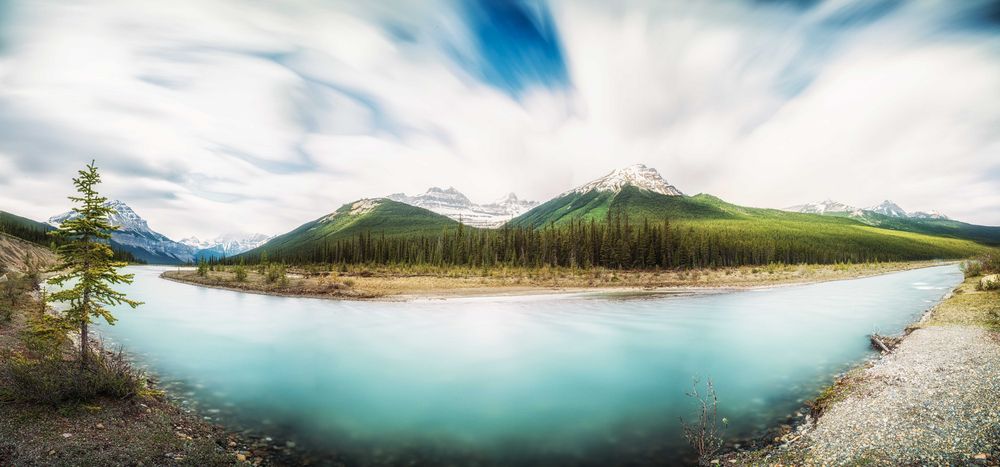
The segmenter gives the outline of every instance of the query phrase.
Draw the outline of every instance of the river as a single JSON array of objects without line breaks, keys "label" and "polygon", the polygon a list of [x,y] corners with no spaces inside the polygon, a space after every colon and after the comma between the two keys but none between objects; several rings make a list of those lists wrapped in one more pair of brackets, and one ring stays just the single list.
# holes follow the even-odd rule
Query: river
[{"label": "river", "polygon": [[724,293],[628,295],[583,294],[409,301],[341,301],[256,295],[194,286],[159,279],[164,267],[129,267],[136,281],[125,288],[131,297],[146,303],[137,310],[117,308],[118,324],[99,328],[106,340],[121,344],[187,404],[232,429],[247,429],[317,453],[333,453],[350,464],[440,464],[597,465],[672,462],[687,454],[678,417],[694,417],[695,401],[685,395],[694,377],[712,378],[718,391],[720,416],[728,418],[727,438],[749,436],[784,419],[841,372],[869,355],[867,334],[900,332],[962,280],[958,266],[948,265],[851,280]]}]

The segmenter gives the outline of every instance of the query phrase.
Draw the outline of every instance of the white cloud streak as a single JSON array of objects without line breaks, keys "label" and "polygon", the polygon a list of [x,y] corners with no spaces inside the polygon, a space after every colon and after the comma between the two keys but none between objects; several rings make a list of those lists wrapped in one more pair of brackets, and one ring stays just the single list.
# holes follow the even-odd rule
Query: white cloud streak
[{"label": "white cloud streak", "polygon": [[470,43],[461,18],[444,3],[378,5],[302,2],[267,4],[234,1],[14,2],[0,38],[0,208],[41,219],[65,210],[73,171],[94,157],[105,168],[106,192],[129,203],[158,230],[174,238],[234,231],[283,232],[357,198],[450,185],[481,201],[510,192],[542,200],[618,167],[639,161],[654,166],[685,193],[708,192],[741,204],[778,207],[830,197],[859,206],[891,198],[909,210],[938,210],[961,220],[1000,225],[1000,51],[997,28],[958,27],[958,9],[950,2],[907,2],[880,15],[852,13],[862,2],[828,1],[810,9],[746,2],[555,2],[551,6],[566,58],[570,87],[564,90],[533,89],[518,99],[477,79],[455,63],[452,49]]}]

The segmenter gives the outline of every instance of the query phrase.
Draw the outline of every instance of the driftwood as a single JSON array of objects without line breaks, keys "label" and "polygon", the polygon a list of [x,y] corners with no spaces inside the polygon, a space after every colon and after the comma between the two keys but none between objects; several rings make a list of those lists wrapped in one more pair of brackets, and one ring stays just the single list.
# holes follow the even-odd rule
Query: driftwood
[{"label": "driftwood", "polygon": [[898,337],[882,336],[877,333],[873,333],[870,337],[870,341],[872,349],[882,351],[886,353],[890,352],[901,342],[902,338]]}]

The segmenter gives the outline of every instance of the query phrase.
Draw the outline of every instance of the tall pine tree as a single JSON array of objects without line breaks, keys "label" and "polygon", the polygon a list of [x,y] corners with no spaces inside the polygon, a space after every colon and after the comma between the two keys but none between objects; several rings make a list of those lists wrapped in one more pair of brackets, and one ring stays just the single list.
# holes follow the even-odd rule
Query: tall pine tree
[{"label": "tall pine tree", "polygon": [[48,280],[50,284],[62,286],[69,282],[70,286],[52,294],[49,300],[69,304],[62,317],[69,325],[80,330],[80,358],[81,370],[87,366],[89,350],[88,328],[93,319],[102,318],[109,324],[114,324],[115,319],[108,307],[124,303],[134,308],[142,303],[127,298],[124,293],[112,289],[113,285],[132,282],[133,274],[118,274],[118,268],[124,267],[126,263],[114,261],[114,252],[106,242],[117,227],[110,224],[109,217],[115,210],[105,205],[107,199],[99,195],[95,188],[100,182],[100,175],[93,161],[72,180],[79,194],[68,198],[78,205],[73,209],[78,215],[64,222],[52,234],[63,241],[57,250],[61,262],[54,269],[60,273]]}]

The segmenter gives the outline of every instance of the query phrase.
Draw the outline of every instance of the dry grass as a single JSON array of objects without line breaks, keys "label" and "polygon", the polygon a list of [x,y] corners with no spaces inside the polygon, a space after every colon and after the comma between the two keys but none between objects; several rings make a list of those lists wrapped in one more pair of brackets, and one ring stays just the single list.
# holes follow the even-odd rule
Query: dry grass
[{"label": "dry grass", "polygon": [[921,326],[960,325],[985,327],[995,331],[1000,331],[1000,291],[978,291],[976,286],[979,282],[980,277],[970,277],[954,289],[952,297],[938,305],[933,311],[929,320]]},{"label": "dry grass", "polygon": [[417,267],[345,267],[339,271],[329,271],[317,266],[289,270],[287,284],[269,283],[258,272],[250,272],[245,282],[237,281],[231,267],[223,271],[210,271],[204,278],[192,270],[169,271],[163,274],[165,278],[208,286],[279,295],[308,296],[349,299],[436,297],[541,293],[556,291],[578,291],[594,289],[633,289],[733,287],[738,288],[827,281],[860,277],[939,264],[932,262],[906,262],[899,263],[842,264],[836,265],[791,265],[775,264],[767,266],[668,271],[631,271],[600,269],[540,268],[534,269],[501,267],[488,269]]}]

